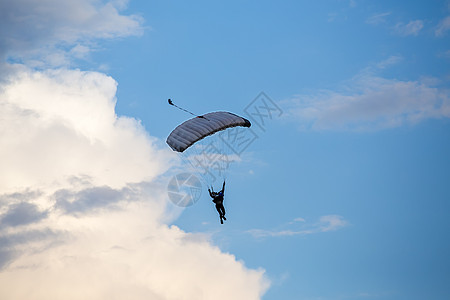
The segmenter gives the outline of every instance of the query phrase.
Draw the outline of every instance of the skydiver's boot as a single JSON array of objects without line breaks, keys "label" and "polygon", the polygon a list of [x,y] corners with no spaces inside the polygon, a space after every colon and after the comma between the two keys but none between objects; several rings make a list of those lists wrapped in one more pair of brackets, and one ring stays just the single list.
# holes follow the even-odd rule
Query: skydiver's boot
[{"label": "skydiver's boot", "polygon": [[223,224],[223,220],[221,216],[220,219],[221,224]]},{"label": "skydiver's boot", "polygon": [[223,220],[227,221],[225,220],[227,220],[225,216],[226,215],[222,215]]}]

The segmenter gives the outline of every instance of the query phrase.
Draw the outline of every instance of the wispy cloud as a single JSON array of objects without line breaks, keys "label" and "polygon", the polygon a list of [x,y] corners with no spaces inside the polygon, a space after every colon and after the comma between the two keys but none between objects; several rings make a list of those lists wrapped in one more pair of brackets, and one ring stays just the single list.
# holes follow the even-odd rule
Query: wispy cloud
[{"label": "wispy cloud", "polygon": [[366,19],[366,23],[372,25],[377,26],[383,24],[388,28],[394,32],[392,33],[402,36],[417,36],[424,26],[424,20],[414,20],[407,23],[399,22],[394,25],[392,23],[388,18],[393,12],[384,12],[382,13],[374,14]]},{"label": "wispy cloud", "polygon": [[378,25],[386,22],[387,17],[393,13],[391,12],[384,12],[382,13],[374,14],[366,19],[366,23],[369,24],[374,25]]},{"label": "wispy cloud", "polygon": [[416,20],[414,21],[410,21],[410,22],[406,24],[402,23],[397,23],[394,27],[394,31],[398,34],[402,36],[409,36],[414,35],[412,36],[417,36],[424,26],[424,22],[421,20]]},{"label": "wispy cloud", "polygon": [[[288,102],[290,109],[286,115],[300,124],[300,128],[304,130],[377,130],[415,124],[426,119],[450,118],[450,91],[437,85],[440,81],[427,78],[423,78],[416,80],[406,81],[384,78],[376,75],[376,71],[366,70],[344,84],[337,90],[322,90],[306,95],[298,95]],[[379,70],[402,60],[398,57],[394,57],[376,65]]]},{"label": "wispy cloud", "polygon": [[450,29],[450,16],[447,16],[447,17],[440,21],[435,30],[435,35],[439,37],[441,37],[445,35]]},{"label": "wispy cloud", "polygon": [[[409,36],[413,35],[414,36],[418,35],[421,30],[423,29],[424,25],[424,20],[415,20],[407,23],[399,22],[392,27],[393,32],[401,36]],[[390,27],[393,22],[389,22],[388,18],[393,12],[385,12],[377,14],[371,16],[366,19],[366,23],[374,26],[384,24]]]},{"label": "wispy cloud", "polygon": [[375,69],[380,70],[382,70],[399,63],[404,59],[402,56],[398,55],[392,55],[386,59],[377,63],[374,65]]},{"label": "wispy cloud", "polygon": [[289,228],[276,230],[272,230],[256,229],[248,230],[247,232],[256,238],[275,237],[288,236],[307,235],[338,230],[344,227],[348,226],[349,223],[342,216],[336,215],[327,215],[320,217],[318,221],[314,223],[308,223],[304,218],[298,218],[288,223]]},{"label": "wispy cloud", "polygon": [[446,59],[450,59],[450,50],[446,50],[448,51],[444,51],[438,54],[438,57],[444,58]]}]

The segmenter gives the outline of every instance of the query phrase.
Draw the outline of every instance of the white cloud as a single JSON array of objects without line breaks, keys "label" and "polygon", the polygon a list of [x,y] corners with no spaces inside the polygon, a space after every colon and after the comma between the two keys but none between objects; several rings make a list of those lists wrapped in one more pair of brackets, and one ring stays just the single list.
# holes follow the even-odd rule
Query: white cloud
[{"label": "white cloud", "polygon": [[274,230],[252,229],[247,232],[256,238],[276,237],[287,236],[307,235],[338,230],[344,227],[348,226],[349,223],[342,216],[336,215],[326,215],[319,218],[318,222],[311,224],[307,223],[305,219],[301,218],[297,218],[287,224],[291,227],[298,223],[302,224],[297,228],[289,228],[281,230]]},{"label": "white cloud", "polygon": [[[394,33],[403,36],[408,36],[412,35],[417,36],[424,26],[424,22],[421,20],[415,20],[409,22],[406,24],[402,22],[397,23],[393,28]],[[387,19],[393,12],[385,12],[377,14],[371,16],[366,19],[366,23],[372,25],[376,26],[378,25],[390,23]]]},{"label": "white cloud", "polygon": [[394,55],[378,63],[374,66],[376,70],[382,70],[387,68],[393,65],[397,64],[403,60],[403,57],[398,55]]},{"label": "white cloud", "polygon": [[373,25],[378,25],[386,22],[386,18],[390,15],[391,15],[391,12],[385,12],[381,13],[373,15],[366,19],[366,23]]},{"label": "white cloud", "polygon": [[[11,261],[0,275],[0,284],[4,287],[0,291],[0,298],[9,299],[119,299],[259,299],[268,286],[268,282],[264,278],[262,270],[249,270],[232,255],[223,253],[206,240],[195,238],[174,226],[169,227],[157,221],[164,209],[164,189],[155,184],[134,186],[135,200],[119,202],[116,210],[105,210],[99,213],[75,216],[53,212],[44,220],[34,225],[34,231],[29,230],[26,238],[17,238],[9,247],[22,252],[20,256]],[[38,230],[49,226],[53,231]],[[10,240],[15,234],[9,234]]]},{"label": "white cloud", "polygon": [[[75,47],[72,54],[79,55],[80,43],[84,46],[83,53],[92,47],[92,40],[100,38],[109,39],[141,34],[143,30],[142,23],[142,18],[136,15],[121,15],[119,11],[126,7],[126,1],[72,0],[65,1],[53,0],[38,1],[30,0],[5,0],[0,2],[0,57],[7,56],[29,61],[35,59],[44,60],[46,64],[55,65],[67,64],[71,54],[70,49]],[[48,55],[49,51],[53,53],[58,49],[60,58],[55,60],[53,55]]]},{"label": "white cloud", "polygon": [[448,50],[443,52],[442,52],[438,54],[438,57],[449,59],[450,57],[450,50]]},{"label": "white cloud", "polygon": [[[147,133],[138,119],[115,115],[117,82],[103,73],[67,69],[75,58],[84,58],[96,47],[95,40],[137,35],[142,32],[142,19],[136,15],[125,16],[118,13],[128,4],[126,0],[103,1],[93,0],[0,1],[0,60],[6,58],[23,64],[0,63],[0,287],[0,299],[20,300],[25,299],[94,299],[260,299],[270,284],[262,270],[249,269],[232,255],[224,253],[211,243],[207,235],[189,234],[174,226],[167,226],[180,212],[168,203],[166,171],[174,165],[173,154],[162,142]],[[63,65],[67,68],[47,68]]]},{"label": "white cloud", "polygon": [[320,217],[319,222],[317,226],[319,231],[322,232],[334,231],[342,228],[348,225],[348,223],[342,216],[336,215],[328,215]]},{"label": "white cloud", "polygon": [[341,87],[340,91],[324,90],[308,95],[300,95],[288,102],[291,107],[287,115],[299,123],[301,129],[326,130],[376,130],[414,124],[427,119],[450,118],[450,94],[448,90],[435,86],[436,81],[425,78],[413,81],[404,81],[379,77],[367,72],[356,77]]},{"label": "white cloud", "polygon": [[0,86],[0,254],[0,287],[1,299],[175,299],[259,299],[269,286],[263,270],[250,270],[233,256],[222,252],[205,237],[198,238],[174,226],[166,226],[172,217],[167,199],[166,181],[162,175],[172,164],[170,150],[158,147],[158,141],[147,134],[138,120],[115,115],[116,81],[101,73],[65,69],[37,71],[15,66]]},{"label": "white cloud", "polygon": [[406,24],[402,23],[397,23],[394,28],[394,31],[398,34],[402,36],[408,36],[412,35],[417,36],[424,25],[422,20],[416,20],[414,21],[410,21],[410,22]]},{"label": "white cloud", "polygon": [[20,70],[2,87],[0,107],[0,132],[2,136],[0,143],[0,159],[2,167],[0,175],[0,190],[7,192],[20,188],[48,185],[57,180],[61,181],[71,176],[87,176],[93,178],[95,184],[119,187],[131,182],[150,180],[166,169],[167,156],[153,146],[155,140],[149,137],[139,122],[135,119],[115,116],[115,102],[116,82],[111,78],[100,73],[74,70],[55,70],[40,72]]},{"label": "white cloud", "polygon": [[292,222],[305,222],[307,221],[303,218],[300,217],[293,220],[295,221]]},{"label": "white cloud", "polygon": [[450,29],[450,16],[447,16],[447,17],[440,21],[440,22],[437,26],[436,30],[435,31],[435,35],[439,37],[444,36]]},{"label": "white cloud", "polygon": [[75,58],[77,58],[81,59],[86,57],[90,52],[91,51],[89,47],[82,45],[79,44],[75,46],[70,50],[70,54]]}]

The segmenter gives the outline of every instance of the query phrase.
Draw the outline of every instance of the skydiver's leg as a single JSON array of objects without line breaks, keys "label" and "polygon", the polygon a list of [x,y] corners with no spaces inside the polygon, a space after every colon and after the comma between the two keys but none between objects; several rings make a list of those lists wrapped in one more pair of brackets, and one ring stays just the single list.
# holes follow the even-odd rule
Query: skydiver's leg
[{"label": "skydiver's leg", "polygon": [[220,216],[222,216],[221,209],[219,205],[217,204],[215,205],[217,212],[218,212]]},{"label": "skydiver's leg", "polygon": [[221,217],[222,218],[225,220],[226,220],[225,214],[225,210],[223,204],[219,204],[221,205],[217,205],[217,208],[216,206],[218,213],[219,211],[219,214]]},{"label": "skydiver's leg", "polygon": [[220,208],[221,210],[221,215],[224,220],[226,220],[225,213],[225,209],[223,205],[222,204]]},{"label": "skydiver's leg", "polygon": [[226,219],[223,214],[222,212],[224,212],[223,207],[223,205],[217,204],[216,203],[216,207],[215,205],[217,211],[218,211],[220,217],[220,221],[222,225],[223,224],[223,220],[227,220]]},{"label": "skydiver's leg", "polygon": [[218,213],[219,213],[220,219],[221,224],[223,224],[223,219],[221,218],[223,218],[220,206],[217,204],[215,205],[217,206],[215,206]]}]

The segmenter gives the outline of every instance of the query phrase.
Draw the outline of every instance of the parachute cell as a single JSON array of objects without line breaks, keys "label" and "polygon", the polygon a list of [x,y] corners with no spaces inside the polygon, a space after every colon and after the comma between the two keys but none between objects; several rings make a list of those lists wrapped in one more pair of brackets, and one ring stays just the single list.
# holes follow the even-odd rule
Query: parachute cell
[{"label": "parachute cell", "polygon": [[183,123],[174,129],[167,138],[166,142],[174,151],[183,152],[195,143],[200,140],[219,131],[225,130],[225,129],[239,126],[244,127],[250,127],[251,123],[246,119],[232,113],[226,112],[214,112],[193,118]]}]

